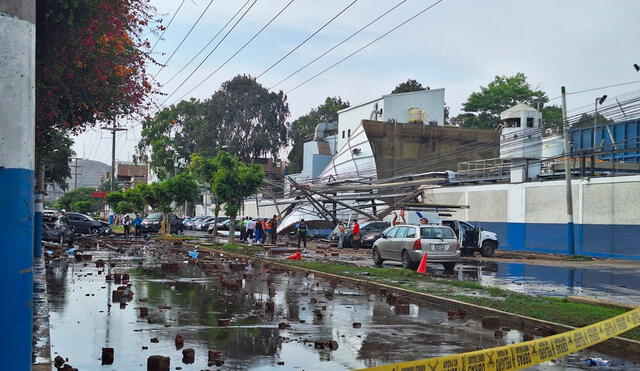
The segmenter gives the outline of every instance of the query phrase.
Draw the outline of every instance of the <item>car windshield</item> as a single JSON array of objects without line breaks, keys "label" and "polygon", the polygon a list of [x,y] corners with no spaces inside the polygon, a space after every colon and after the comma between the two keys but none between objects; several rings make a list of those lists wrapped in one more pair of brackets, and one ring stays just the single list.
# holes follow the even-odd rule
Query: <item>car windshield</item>
[{"label": "car windshield", "polygon": [[451,229],[443,227],[421,227],[421,239],[453,239],[455,238]]},{"label": "car windshield", "polygon": [[162,213],[151,213],[153,214],[149,214],[146,219],[155,220],[156,220],[162,219]]}]

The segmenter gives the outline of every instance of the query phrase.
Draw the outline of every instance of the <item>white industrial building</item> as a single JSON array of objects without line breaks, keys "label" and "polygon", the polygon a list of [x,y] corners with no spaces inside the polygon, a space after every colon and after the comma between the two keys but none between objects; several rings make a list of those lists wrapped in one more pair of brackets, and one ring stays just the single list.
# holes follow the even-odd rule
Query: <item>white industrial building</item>
[{"label": "white industrial building", "polygon": [[[308,183],[312,181],[324,182],[338,180],[346,178],[375,178],[376,169],[371,146],[361,123],[365,120],[438,126],[444,125],[444,88],[423,90],[419,91],[384,95],[379,98],[346,108],[338,112],[338,123],[320,123],[315,131],[313,141],[304,143],[303,170],[298,174],[292,174],[291,177],[299,183]],[[337,134],[325,135],[329,131],[337,132]],[[290,191],[290,186],[286,185],[286,192]]]}]

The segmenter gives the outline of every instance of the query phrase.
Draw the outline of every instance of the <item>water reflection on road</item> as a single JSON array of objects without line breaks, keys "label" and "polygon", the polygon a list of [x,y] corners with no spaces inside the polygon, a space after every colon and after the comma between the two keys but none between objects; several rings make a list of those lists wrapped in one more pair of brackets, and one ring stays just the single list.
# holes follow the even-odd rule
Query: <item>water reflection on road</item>
[{"label": "water reflection on road", "polygon": [[640,305],[640,271],[636,268],[606,268],[600,267],[578,268],[572,267],[539,265],[515,262],[488,262],[466,262],[457,266],[455,273],[449,273],[450,276],[456,277],[461,280],[475,281],[487,286],[496,286],[518,292],[537,295],[554,296],[582,296],[633,305]]},{"label": "water reflection on road", "polygon": [[[56,262],[48,266],[49,301],[50,305],[52,354],[70,358],[68,363],[81,370],[125,370],[146,369],[147,357],[156,354],[170,357],[172,369],[178,366],[185,370],[202,370],[208,368],[207,351],[213,349],[221,351],[226,361],[220,369],[243,370],[344,370],[457,353],[522,341],[522,332],[508,329],[503,338],[496,338],[493,330],[484,329],[475,319],[448,319],[447,313],[431,307],[410,304],[408,314],[398,316],[396,307],[388,304],[378,294],[300,274],[281,272],[250,264],[240,271],[227,270],[226,262],[211,262],[225,267],[224,271],[206,275],[197,267],[189,267],[180,261],[177,271],[162,271],[156,261],[134,257],[124,260],[118,259],[114,268],[96,268],[94,263]],[[119,285],[106,281],[104,275],[111,272],[129,271],[134,298],[123,306],[112,300],[111,292]],[[540,366],[534,369],[577,369],[585,357],[602,356],[591,352],[583,352]],[[196,357],[193,364],[182,363],[182,349],[173,342],[178,333],[185,338],[184,348],[194,348]],[[115,363],[102,366],[100,359],[102,347],[115,348]],[[621,360],[612,360],[622,369],[632,369],[635,365]],[[232,289],[220,282],[240,280],[240,288]],[[93,252],[94,260],[108,257],[104,251]],[[140,317],[139,307],[148,307],[149,317]],[[232,319],[231,326],[219,326],[219,319]],[[265,310],[267,302],[274,302],[274,313]],[[279,330],[278,323],[287,322],[291,328]],[[337,350],[324,345],[331,341],[337,342]]]}]

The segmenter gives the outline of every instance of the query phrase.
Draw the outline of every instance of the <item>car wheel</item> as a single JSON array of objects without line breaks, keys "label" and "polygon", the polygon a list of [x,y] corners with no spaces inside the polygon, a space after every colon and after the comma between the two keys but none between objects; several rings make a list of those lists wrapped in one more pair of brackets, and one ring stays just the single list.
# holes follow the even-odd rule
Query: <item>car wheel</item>
[{"label": "car wheel", "polygon": [[378,247],[373,247],[372,252],[373,259],[374,263],[378,266],[380,266],[383,264],[384,260],[382,258],[380,253]]},{"label": "car wheel", "polygon": [[405,250],[403,250],[401,258],[402,266],[403,268],[408,269],[415,269],[417,266],[418,265],[414,262],[413,262],[410,260],[408,252]]},{"label": "car wheel", "polygon": [[90,234],[98,234],[98,228],[90,228],[89,231]]},{"label": "car wheel", "polygon": [[448,271],[452,271],[454,268],[456,264],[455,262],[444,262],[446,263],[442,263],[444,267],[444,269]]},{"label": "car wheel", "polygon": [[497,247],[495,242],[493,241],[484,241],[480,249],[480,252],[483,257],[492,257],[494,254]]}]

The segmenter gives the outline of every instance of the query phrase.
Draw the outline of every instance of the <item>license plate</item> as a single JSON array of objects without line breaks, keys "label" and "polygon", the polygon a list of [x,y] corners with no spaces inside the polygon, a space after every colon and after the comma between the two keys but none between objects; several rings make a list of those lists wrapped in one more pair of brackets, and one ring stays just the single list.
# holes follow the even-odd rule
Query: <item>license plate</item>
[{"label": "license plate", "polygon": [[432,245],[432,249],[435,251],[443,251],[445,250],[447,245],[443,244],[439,244],[435,245]]}]

